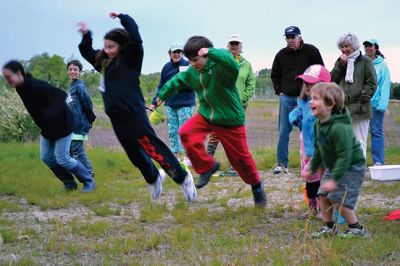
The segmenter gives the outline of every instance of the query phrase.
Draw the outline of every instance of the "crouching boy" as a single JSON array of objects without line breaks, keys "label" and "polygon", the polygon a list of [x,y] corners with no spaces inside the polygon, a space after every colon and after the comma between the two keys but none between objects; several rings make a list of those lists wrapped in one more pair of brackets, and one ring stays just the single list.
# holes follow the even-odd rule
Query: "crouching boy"
[{"label": "crouching boy", "polygon": [[365,235],[365,229],[359,222],[354,210],[365,174],[365,159],[361,147],[354,134],[351,125],[350,115],[348,111],[344,106],[344,100],[345,98],[343,90],[334,83],[320,83],[311,88],[311,94],[310,107],[313,114],[318,120],[314,123],[315,149],[315,153],[312,159],[310,168],[307,173],[309,175],[313,174],[321,167],[325,168],[325,172],[321,181],[321,185],[318,192],[320,199],[321,210],[325,224],[318,232],[311,233],[314,238],[330,235],[336,235],[337,231],[333,217],[333,206],[340,210],[348,225],[348,229],[339,235],[342,237],[360,237]]}]

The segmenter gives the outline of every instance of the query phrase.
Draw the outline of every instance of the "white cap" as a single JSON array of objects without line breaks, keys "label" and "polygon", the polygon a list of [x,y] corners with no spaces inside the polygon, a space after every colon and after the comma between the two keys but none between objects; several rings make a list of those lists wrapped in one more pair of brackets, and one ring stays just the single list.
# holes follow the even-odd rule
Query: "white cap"
[{"label": "white cap", "polygon": [[237,42],[242,43],[243,41],[242,42],[242,37],[240,35],[236,34],[231,34],[233,35],[230,35],[228,39],[228,43],[233,42]]},{"label": "white cap", "polygon": [[172,43],[170,46],[170,51],[173,52],[179,50],[183,51],[183,45],[180,43]]}]

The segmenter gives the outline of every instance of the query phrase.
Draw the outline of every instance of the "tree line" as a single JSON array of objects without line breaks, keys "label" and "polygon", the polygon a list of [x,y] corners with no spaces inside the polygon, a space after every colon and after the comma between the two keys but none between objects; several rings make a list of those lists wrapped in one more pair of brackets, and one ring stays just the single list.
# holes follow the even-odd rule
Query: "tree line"
[{"label": "tree line", "polygon": [[[44,54],[37,55],[26,61],[22,62],[26,70],[31,73],[34,77],[47,81],[51,84],[67,91],[69,80],[66,70],[66,63],[63,57],[56,55],[51,56],[47,53],[42,53]],[[255,98],[260,99],[269,99],[275,97],[275,93],[273,87],[271,77],[271,69],[265,68],[256,72],[256,81]],[[157,88],[160,76],[160,72],[144,74],[140,76],[141,89],[146,100],[150,101],[154,95]],[[84,70],[81,77],[87,88],[92,98],[100,98],[101,94],[98,88],[100,78],[100,74],[93,70]],[[392,90],[391,95],[392,99],[400,99],[400,83],[392,83],[391,86]],[[1,87],[5,87],[5,83],[3,79],[1,79],[0,84]]]}]

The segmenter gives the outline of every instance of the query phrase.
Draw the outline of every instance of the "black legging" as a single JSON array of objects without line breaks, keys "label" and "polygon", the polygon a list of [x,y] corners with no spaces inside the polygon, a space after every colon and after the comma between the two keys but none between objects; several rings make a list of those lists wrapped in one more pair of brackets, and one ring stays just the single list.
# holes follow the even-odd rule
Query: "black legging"
[{"label": "black legging", "polygon": [[318,182],[306,182],[307,197],[310,198],[316,198],[318,197],[317,193],[320,185],[320,181],[316,181]]},{"label": "black legging", "polygon": [[133,121],[120,121],[111,119],[114,131],[130,160],[140,171],[144,177],[147,183],[151,184],[155,182],[159,173],[152,160],[156,160],[166,172],[176,183],[181,184],[184,180],[187,174],[185,170],[181,166],[179,162],[167,145],[160,140],[157,136],[150,124],[146,114],[137,114],[137,118]]}]

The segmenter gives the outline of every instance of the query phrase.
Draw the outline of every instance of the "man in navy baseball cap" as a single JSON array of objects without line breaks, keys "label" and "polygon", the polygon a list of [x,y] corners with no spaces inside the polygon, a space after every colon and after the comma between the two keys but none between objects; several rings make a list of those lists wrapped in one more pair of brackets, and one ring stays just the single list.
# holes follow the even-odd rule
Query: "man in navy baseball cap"
[{"label": "man in navy baseball cap", "polygon": [[290,26],[285,29],[284,37],[285,36],[294,36],[301,35],[301,33],[300,29],[296,26]]},{"label": "man in navy baseball cap", "polygon": [[297,98],[299,95],[303,84],[301,79],[296,79],[297,76],[302,74],[311,65],[317,64],[324,65],[323,61],[319,51],[316,47],[310,44],[304,43],[299,27],[295,26],[287,26],[284,31],[285,40],[287,45],[276,54],[272,67],[271,76],[275,92],[279,97],[279,121],[278,123],[279,133],[277,149],[277,163],[274,169],[274,174],[288,173],[289,151],[289,137],[292,130],[292,126],[289,121],[289,113],[294,109],[297,104]]}]

